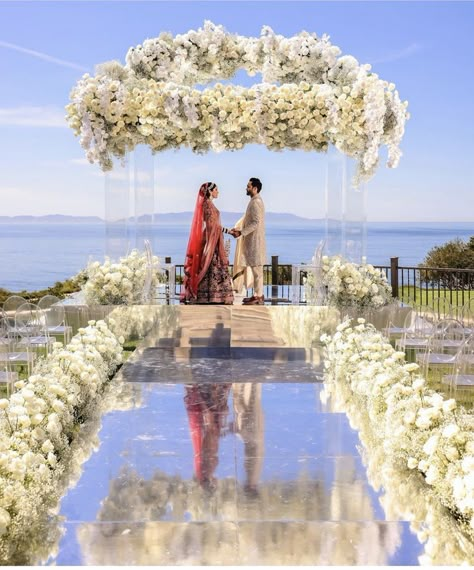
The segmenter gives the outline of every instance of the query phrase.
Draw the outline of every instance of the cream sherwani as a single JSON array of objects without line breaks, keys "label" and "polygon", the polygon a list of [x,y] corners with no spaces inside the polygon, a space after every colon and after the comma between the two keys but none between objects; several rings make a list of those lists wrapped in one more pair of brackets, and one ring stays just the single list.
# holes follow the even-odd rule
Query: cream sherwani
[{"label": "cream sherwani", "polygon": [[242,244],[240,265],[252,268],[254,284],[254,294],[258,296],[263,296],[263,266],[266,260],[265,221],[265,210],[263,201],[259,193],[250,199],[242,224],[241,235]]},{"label": "cream sherwani", "polygon": [[263,200],[258,193],[250,199],[243,221],[241,230],[242,242],[242,265],[251,267],[264,265],[266,261],[265,223],[265,210]]}]

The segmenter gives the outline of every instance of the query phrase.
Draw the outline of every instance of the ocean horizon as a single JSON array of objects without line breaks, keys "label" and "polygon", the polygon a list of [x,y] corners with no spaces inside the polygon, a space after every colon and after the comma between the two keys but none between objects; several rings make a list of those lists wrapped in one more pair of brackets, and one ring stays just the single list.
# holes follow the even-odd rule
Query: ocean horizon
[{"label": "ocean horizon", "polygon": [[[32,290],[52,286],[57,281],[63,280],[76,274],[92,260],[103,261],[105,253],[105,224],[91,223],[7,223],[3,221],[0,225],[0,287],[13,291]],[[367,222],[367,262],[376,265],[390,265],[390,257],[399,257],[399,265],[412,266],[421,263],[430,249],[456,238],[466,241],[474,232],[474,222]],[[325,238],[325,220],[318,220],[313,224],[295,224],[267,222],[267,250],[268,262],[273,255],[278,255],[280,263],[309,263],[320,240]],[[154,253],[161,257],[170,256],[174,264],[182,264],[188,239],[189,221],[180,223],[158,223],[153,226],[152,244]],[[230,221],[226,218],[236,214],[224,213],[223,224],[232,224],[236,219]],[[136,245],[136,238],[130,236],[130,249]],[[232,239],[230,262],[233,258],[234,244]]]}]

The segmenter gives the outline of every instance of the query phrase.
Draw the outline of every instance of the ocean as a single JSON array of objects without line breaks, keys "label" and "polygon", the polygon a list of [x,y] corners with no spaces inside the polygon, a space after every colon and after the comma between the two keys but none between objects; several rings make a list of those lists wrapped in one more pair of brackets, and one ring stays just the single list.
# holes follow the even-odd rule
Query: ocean
[{"label": "ocean", "polygon": [[[73,276],[87,265],[90,260],[103,260],[105,249],[105,227],[101,224],[4,223],[0,225],[0,287],[13,291],[33,290],[50,286],[57,281]],[[391,256],[398,256],[400,265],[411,266],[420,263],[431,248],[454,238],[466,240],[474,233],[474,223],[394,223],[368,222],[367,227],[367,261],[375,265],[389,265]],[[278,255],[280,263],[294,263],[309,262],[319,241],[324,238],[324,224],[318,221],[314,227],[306,223],[301,225],[267,225],[267,256]],[[189,224],[163,224],[155,226],[153,238],[154,253],[162,257],[170,256],[173,263],[182,264],[188,238]],[[232,243],[231,260],[233,256]]]}]

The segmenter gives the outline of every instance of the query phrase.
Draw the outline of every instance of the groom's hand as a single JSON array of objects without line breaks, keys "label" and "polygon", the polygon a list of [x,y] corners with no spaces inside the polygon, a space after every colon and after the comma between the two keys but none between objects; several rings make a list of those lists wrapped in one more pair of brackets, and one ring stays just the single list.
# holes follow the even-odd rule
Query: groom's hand
[{"label": "groom's hand", "polygon": [[241,234],[242,233],[238,230],[234,228],[232,228],[229,232],[234,238],[238,238]]}]

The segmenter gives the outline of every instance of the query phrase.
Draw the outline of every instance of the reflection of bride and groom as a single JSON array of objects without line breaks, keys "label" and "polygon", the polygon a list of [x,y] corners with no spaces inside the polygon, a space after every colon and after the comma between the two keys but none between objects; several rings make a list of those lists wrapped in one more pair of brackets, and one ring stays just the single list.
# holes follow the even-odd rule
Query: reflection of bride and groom
[{"label": "reflection of bride and groom", "polygon": [[[246,188],[246,194],[251,198],[245,214],[232,230],[222,227],[219,212],[214,203],[219,194],[218,186],[212,182],[203,183],[199,190],[192,222],[184,267],[184,278],[181,302],[188,304],[234,304],[234,291],[240,293],[243,286],[247,288],[252,278],[254,292],[253,296],[243,299],[243,305],[264,305],[263,284],[263,267],[266,255],[264,218],[265,212],[263,201],[260,195],[262,184],[258,178],[250,178]],[[228,272],[229,262],[224,243],[224,232],[237,239],[233,279]]]},{"label": "reflection of bride and groom", "polygon": [[[211,491],[215,489],[216,483],[214,472],[218,463],[218,456],[219,438],[227,433],[229,426],[232,432],[240,436],[244,444],[244,466],[246,477],[244,491],[251,496],[257,494],[257,487],[261,472],[264,452],[264,429],[263,412],[261,404],[261,391],[262,385],[258,383],[225,383],[217,384],[198,383],[186,386],[185,405],[188,417],[194,456],[194,473],[197,480],[204,489]],[[229,410],[227,401],[231,388],[235,418],[232,424],[227,425],[227,418]]]}]

